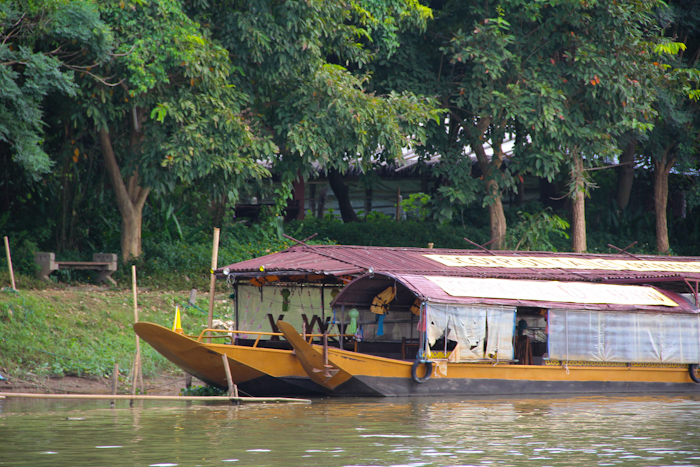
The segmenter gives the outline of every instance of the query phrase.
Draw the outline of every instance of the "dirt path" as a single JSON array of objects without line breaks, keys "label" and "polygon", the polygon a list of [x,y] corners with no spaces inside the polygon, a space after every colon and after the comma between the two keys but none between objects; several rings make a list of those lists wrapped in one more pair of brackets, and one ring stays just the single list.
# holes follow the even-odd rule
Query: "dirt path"
[{"label": "dirt path", "polygon": [[[94,379],[75,377],[47,378],[37,378],[31,381],[14,378],[3,375],[6,379],[0,381],[0,392],[29,393],[74,394],[112,394],[112,381],[105,379]],[[164,376],[148,379],[144,379],[145,393],[151,395],[179,395],[181,389],[186,387],[184,374],[182,377]],[[131,394],[131,384],[120,381],[116,394]],[[203,385],[199,381],[193,380],[193,386]]]}]

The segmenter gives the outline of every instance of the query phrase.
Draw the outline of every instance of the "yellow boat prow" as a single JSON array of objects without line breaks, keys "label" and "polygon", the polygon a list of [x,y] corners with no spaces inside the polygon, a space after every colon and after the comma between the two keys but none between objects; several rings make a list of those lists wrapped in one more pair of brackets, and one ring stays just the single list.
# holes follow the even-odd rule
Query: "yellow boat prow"
[{"label": "yellow boat prow", "polygon": [[201,342],[156,324],[144,322],[134,324],[134,330],[140,337],[171,362],[207,384],[225,389],[228,385],[221,355],[226,355],[231,371],[232,379],[241,392],[264,396],[295,395],[313,396],[325,394],[324,389],[312,382],[291,350],[287,350]]}]

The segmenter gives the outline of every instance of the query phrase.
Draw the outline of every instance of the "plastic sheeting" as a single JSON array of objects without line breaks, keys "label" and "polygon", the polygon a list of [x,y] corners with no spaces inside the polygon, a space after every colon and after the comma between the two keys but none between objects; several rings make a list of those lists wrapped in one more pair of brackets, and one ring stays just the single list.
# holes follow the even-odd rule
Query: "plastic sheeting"
[{"label": "plastic sheeting", "polygon": [[549,346],[549,358],[565,361],[577,360],[590,361],[642,363],[672,363],[687,364],[700,362],[700,315],[645,313],[606,312],[550,309],[548,314]]},{"label": "plastic sheeting", "polygon": [[[427,303],[427,334],[428,344],[432,347],[439,338],[445,336],[449,339],[458,343],[453,352],[458,354],[457,358],[450,356],[453,361],[490,358],[506,360],[513,359],[513,340],[515,313],[515,307],[499,307],[454,305]],[[485,340],[488,344],[484,349]]]},{"label": "plastic sheeting", "polygon": [[488,334],[486,354],[487,358],[492,358],[500,360],[513,360],[514,356],[513,335],[514,337],[516,308],[512,307],[499,307],[497,308],[488,308],[487,315],[487,324]]}]

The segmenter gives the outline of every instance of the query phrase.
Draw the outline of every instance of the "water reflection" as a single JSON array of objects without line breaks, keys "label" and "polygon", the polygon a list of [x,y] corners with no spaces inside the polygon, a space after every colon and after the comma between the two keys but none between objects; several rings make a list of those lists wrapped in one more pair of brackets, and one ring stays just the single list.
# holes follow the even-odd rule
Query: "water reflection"
[{"label": "water reflection", "polygon": [[0,465],[24,466],[45,465],[95,466],[100,465],[183,466],[235,465],[258,466],[533,466],[556,465],[635,466],[700,465],[700,399],[694,397],[576,398],[547,399],[360,399],[316,400],[310,405],[277,404],[234,406],[200,403],[125,402],[69,401],[7,399],[0,403]]}]

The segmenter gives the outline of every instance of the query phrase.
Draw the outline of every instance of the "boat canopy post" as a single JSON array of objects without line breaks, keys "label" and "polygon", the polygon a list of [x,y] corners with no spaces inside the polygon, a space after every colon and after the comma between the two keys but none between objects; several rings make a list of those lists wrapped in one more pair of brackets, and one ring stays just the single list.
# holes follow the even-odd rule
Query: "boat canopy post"
[{"label": "boat canopy post", "polygon": [[428,340],[426,335],[427,333],[427,302],[423,301],[421,305],[419,321],[419,345],[418,360],[426,360],[429,354],[427,348],[427,342]]},{"label": "boat canopy post", "polygon": [[320,296],[321,302],[321,308],[322,318],[322,322],[325,323],[325,316],[324,297],[324,292],[325,284],[322,283],[321,286],[321,298]]},{"label": "boat canopy post", "polygon": [[339,348],[342,349],[344,348],[344,327],[343,329],[344,324],[345,310],[345,306],[344,303],[341,307],[341,319],[340,324],[338,327],[340,336],[339,337]]},{"label": "boat canopy post", "polygon": [[[236,332],[240,330],[239,323],[239,299],[238,286],[238,282],[237,278],[234,278],[233,286],[234,290],[234,310],[235,328]],[[238,338],[238,333],[237,332],[235,342]]]}]

